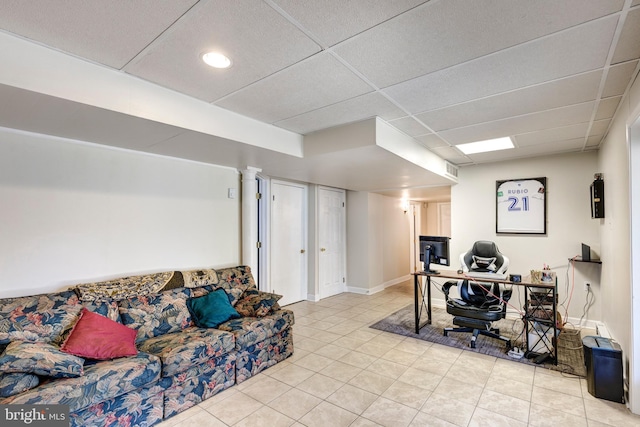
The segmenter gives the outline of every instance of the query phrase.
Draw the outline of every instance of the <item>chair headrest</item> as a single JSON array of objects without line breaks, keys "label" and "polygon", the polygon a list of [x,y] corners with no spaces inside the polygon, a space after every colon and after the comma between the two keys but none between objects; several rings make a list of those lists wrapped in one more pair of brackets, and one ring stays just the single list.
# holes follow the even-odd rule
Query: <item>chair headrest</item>
[{"label": "chair headrest", "polygon": [[471,249],[471,253],[478,256],[483,257],[494,257],[500,253],[495,243],[491,241],[476,241]]}]

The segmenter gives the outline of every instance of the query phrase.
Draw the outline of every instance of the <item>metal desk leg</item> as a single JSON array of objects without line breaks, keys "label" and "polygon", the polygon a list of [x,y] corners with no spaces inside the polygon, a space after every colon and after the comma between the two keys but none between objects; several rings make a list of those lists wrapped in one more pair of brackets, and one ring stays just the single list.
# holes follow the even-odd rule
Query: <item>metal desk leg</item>
[{"label": "metal desk leg", "polygon": [[431,296],[431,281],[430,277],[432,276],[427,276],[426,282],[427,290],[427,306],[428,320],[428,324],[431,324],[432,318]]},{"label": "metal desk leg", "polygon": [[419,325],[420,321],[419,304],[419,277],[416,273],[414,276],[414,300],[415,322],[415,329],[417,335],[419,332],[420,327]]},{"label": "metal desk leg", "polygon": [[[425,306],[425,297],[420,278],[421,276],[416,274],[414,277],[414,299],[415,321],[415,331],[418,335],[421,327],[420,321],[422,310]],[[431,314],[431,283],[430,276],[426,276],[427,298],[427,303],[426,307],[427,311],[427,324],[431,324],[432,319]]]}]

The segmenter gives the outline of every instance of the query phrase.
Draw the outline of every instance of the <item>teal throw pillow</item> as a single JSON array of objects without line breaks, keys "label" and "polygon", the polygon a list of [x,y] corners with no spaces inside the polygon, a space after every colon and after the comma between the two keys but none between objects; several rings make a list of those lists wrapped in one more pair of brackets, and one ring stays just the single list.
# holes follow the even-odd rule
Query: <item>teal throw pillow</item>
[{"label": "teal throw pillow", "polygon": [[214,328],[231,319],[240,318],[238,312],[233,308],[225,291],[220,288],[202,297],[192,298],[187,301],[188,308],[192,315],[195,324],[200,327]]}]

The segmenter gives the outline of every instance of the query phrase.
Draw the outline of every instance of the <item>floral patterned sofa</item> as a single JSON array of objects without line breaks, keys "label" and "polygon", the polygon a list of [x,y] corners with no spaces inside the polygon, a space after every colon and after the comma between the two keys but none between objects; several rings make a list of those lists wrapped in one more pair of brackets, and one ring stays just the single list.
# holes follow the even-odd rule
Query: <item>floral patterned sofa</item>
[{"label": "floral patterned sofa", "polygon": [[75,426],[149,426],[178,413],[289,357],[293,352],[291,327],[294,323],[293,312],[278,307],[279,296],[258,291],[248,266],[215,270],[171,271],[79,285],[66,291],[41,295],[0,299],[0,404],[69,404],[71,424]]}]

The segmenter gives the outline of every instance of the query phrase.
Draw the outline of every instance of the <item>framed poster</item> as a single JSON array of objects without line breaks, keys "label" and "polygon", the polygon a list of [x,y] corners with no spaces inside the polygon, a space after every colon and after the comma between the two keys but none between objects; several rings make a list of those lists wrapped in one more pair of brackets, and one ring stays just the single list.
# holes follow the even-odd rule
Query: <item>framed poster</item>
[{"label": "framed poster", "polygon": [[496,233],[519,234],[546,234],[546,177],[531,178],[496,181]]}]

